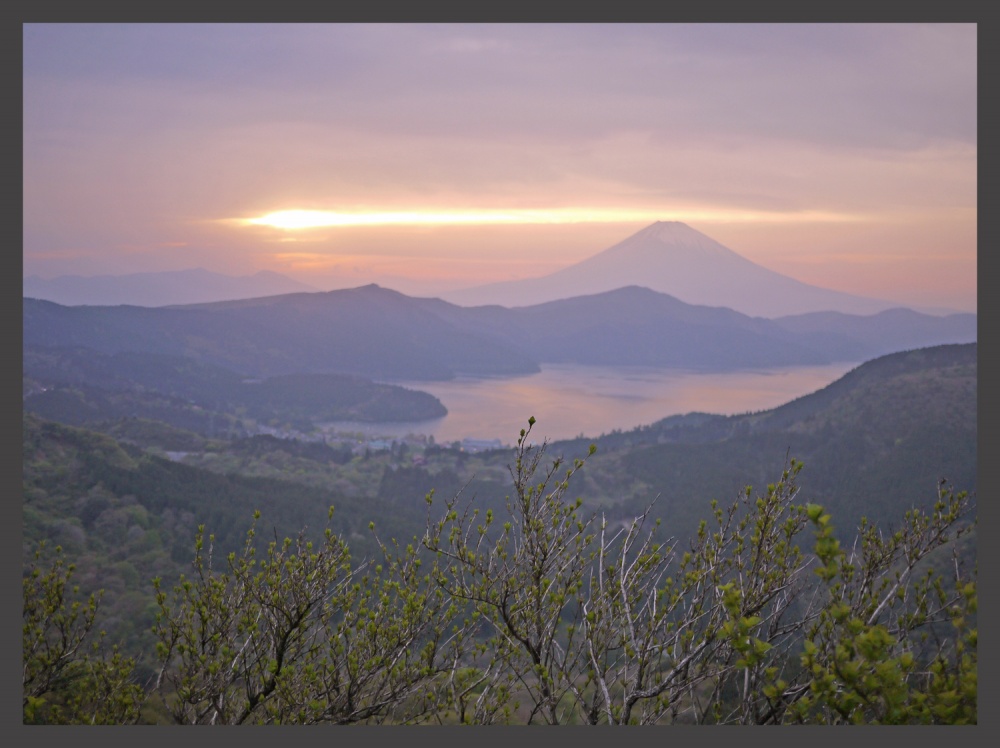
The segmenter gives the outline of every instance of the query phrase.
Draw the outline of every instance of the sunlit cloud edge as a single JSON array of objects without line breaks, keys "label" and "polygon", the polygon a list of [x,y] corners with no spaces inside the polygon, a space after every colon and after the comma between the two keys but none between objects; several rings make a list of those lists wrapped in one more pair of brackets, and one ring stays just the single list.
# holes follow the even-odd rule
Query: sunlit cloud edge
[{"label": "sunlit cloud edge", "polygon": [[835,222],[855,222],[867,220],[862,216],[818,210],[789,212],[741,211],[709,209],[653,211],[649,210],[625,210],[561,208],[546,210],[535,209],[439,212],[433,211],[342,212],[318,210],[281,210],[250,218],[222,219],[223,222],[245,227],[263,227],[288,231],[296,231],[322,228],[399,225],[487,225],[613,223],[671,221],[794,223]]}]

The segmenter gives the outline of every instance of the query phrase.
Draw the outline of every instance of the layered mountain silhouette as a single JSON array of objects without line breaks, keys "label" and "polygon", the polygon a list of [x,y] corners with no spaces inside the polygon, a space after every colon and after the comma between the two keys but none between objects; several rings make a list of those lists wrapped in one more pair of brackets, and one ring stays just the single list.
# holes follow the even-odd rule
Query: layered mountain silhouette
[{"label": "layered mountain silhouette", "polygon": [[538,278],[494,283],[472,288],[443,293],[442,298],[460,305],[497,304],[510,307],[531,305],[635,285],[670,295],[690,304],[727,307],[751,316],[773,317],[822,311],[834,311],[852,314],[871,314],[900,306],[892,302],[852,295],[810,285],[755,264],[706,235],[681,222],[656,222],[612,247],[569,267]]},{"label": "layered mountain silhouette", "polygon": [[23,296],[51,301],[65,305],[113,305],[128,304],[154,307],[181,304],[191,304],[319,290],[272,271],[262,271],[246,276],[235,276],[217,273],[200,268],[175,271],[135,273],[117,276],[111,275],[84,276],[68,275],[45,280],[33,275],[23,278]]},{"label": "layered mountain silhouette", "polygon": [[[837,312],[861,316],[899,307],[898,303],[844,293],[807,284],[754,263],[682,222],[656,222],[608,249],[571,266],[542,277],[494,283],[440,293],[442,299],[463,306],[497,305],[512,308],[602,293],[629,286],[638,286],[672,296],[689,304],[730,308],[747,315],[771,318],[817,312]],[[249,276],[230,276],[198,268],[178,271],[90,276],[68,275],[46,280],[33,275],[23,278],[23,296],[68,305],[136,305],[148,307],[195,304],[263,297],[318,290],[281,274],[264,270]],[[944,310],[922,310],[936,313]]]},{"label": "layered mountain silhouette", "polygon": [[478,375],[515,375],[538,371],[538,364],[527,355],[490,336],[461,329],[422,309],[418,301],[376,286],[338,291],[294,294],[197,305],[154,308],[131,306],[63,306],[31,299],[24,299],[24,345],[89,348],[107,354],[129,351],[185,356],[247,375],[270,376],[298,373],[342,373],[380,379],[445,380],[459,373]]},{"label": "layered mountain silhouette", "polygon": [[248,375],[265,376],[299,373],[344,373],[379,379],[445,380],[457,375],[506,376],[536,372],[544,362],[695,368],[718,370],[859,361],[908,348],[976,341],[976,315],[962,313],[939,318],[902,309],[866,316],[831,313],[774,319],[748,316],[727,308],[690,305],[668,295],[634,286],[604,293],[512,309],[496,306],[462,307],[437,299],[414,298],[373,285],[341,291],[306,293],[166,308],[127,306],[64,306],[34,299],[23,299],[24,347],[82,347],[106,354],[133,351],[183,356]]}]

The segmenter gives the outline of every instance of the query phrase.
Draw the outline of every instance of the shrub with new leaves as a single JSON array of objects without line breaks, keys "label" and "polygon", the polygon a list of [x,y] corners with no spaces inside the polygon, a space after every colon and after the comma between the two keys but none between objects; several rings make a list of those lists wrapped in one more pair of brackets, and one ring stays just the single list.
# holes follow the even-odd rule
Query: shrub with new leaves
[{"label": "shrub with new leaves", "polygon": [[[842,547],[822,506],[802,502],[795,459],[760,494],[748,487],[726,506],[714,501],[693,539],[670,538],[648,506],[641,516],[614,525],[569,494],[571,483],[590,457],[546,461],[547,443],[531,444],[532,418],[519,437],[509,469],[513,490],[501,507],[478,509],[457,494],[436,518],[432,491],[424,534],[405,547],[374,534],[376,556],[354,565],[346,542],[327,528],[319,541],[300,536],[260,543],[254,520],[241,551],[213,559],[214,538],[198,528],[192,572],[167,589],[155,579],[159,672],[155,685],[166,715],[183,724],[503,723],[600,724],[976,723],[977,719],[977,594],[975,569],[968,569],[955,541],[972,529],[973,500],[942,485],[930,511],[910,510],[895,529],[862,523],[852,547]],[[103,654],[94,625],[99,596],[79,600],[68,583],[74,569],[59,554],[44,568],[40,550],[24,578],[23,705],[25,722],[129,723],[137,721],[145,693],[132,679],[134,663],[114,649]]]},{"label": "shrub with new leaves", "polygon": [[[652,510],[614,530],[603,518],[582,515],[580,499],[568,500],[569,481],[585,462],[579,458],[561,475],[562,457],[543,467],[546,444],[529,444],[533,418],[518,440],[511,472],[514,490],[502,520],[449,500],[439,521],[429,519],[423,545],[441,560],[440,588],[474,608],[466,624],[476,627],[481,645],[463,660],[475,689],[475,710],[467,709],[471,690],[456,691],[452,709],[464,721],[491,720],[518,710],[526,722],[608,724],[841,722],[972,722],[976,720],[976,630],[968,621],[976,606],[975,583],[956,562],[951,594],[944,577],[933,569],[918,575],[922,560],[963,533],[972,507],[968,496],[942,488],[931,513],[911,510],[900,529],[887,533],[863,523],[856,546],[849,554],[842,550],[821,507],[798,504],[800,463],[794,460],[761,496],[748,487],[728,508],[711,502],[711,515],[687,544],[661,537],[661,527],[647,527]],[[812,522],[817,528],[813,553],[803,550],[798,537]]]},{"label": "shrub with new leaves", "polygon": [[258,559],[255,528],[250,528],[242,554],[229,554],[222,571],[213,567],[211,538],[206,548],[202,529],[198,533],[193,578],[182,578],[170,595],[155,581],[159,612],[156,628],[162,665],[157,684],[175,721],[190,724],[411,722],[424,720],[434,699],[427,697],[428,685],[440,668],[439,655],[453,611],[449,601],[420,571],[421,563],[411,546],[402,552],[381,543],[381,563],[352,568],[348,545],[327,528],[322,543],[314,544],[301,535],[297,540],[272,541]]},{"label": "shrub with new leaves", "polygon": [[36,550],[33,563],[26,569],[23,578],[22,679],[22,707],[24,723],[83,724],[129,724],[137,722],[145,696],[143,688],[133,680],[134,659],[123,656],[115,646],[107,652],[103,646],[104,632],[93,632],[100,594],[92,594],[84,600],[75,599],[80,591],[69,584],[76,567],[66,562],[61,547],[55,547],[53,558],[43,563],[45,547],[44,541]]}]

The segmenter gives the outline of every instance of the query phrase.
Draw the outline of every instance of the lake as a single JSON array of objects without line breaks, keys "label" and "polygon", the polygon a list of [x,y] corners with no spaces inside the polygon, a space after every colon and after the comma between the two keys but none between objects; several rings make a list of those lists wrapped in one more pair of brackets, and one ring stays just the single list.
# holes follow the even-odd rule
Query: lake
[{"label": "lake", "polygon": [[362,433],[370,437],[400,437],[410,434],[432,435],[438,443],[475,439],[499,439],[511,445],[531,415],[538,420],[532,434],[554,440],[584,436],[593,437],[618,429],[629,430],[673,415],[697,411],[726,415],[769,409],[824,387],[859,365],[855,362],[819,366],[792,367],[720,373],[628,367],[565,365],[544,365],[538,374],[511,378],[460,378],[445,382],[393,382],[436,395],[450,412],[443,418],[418,422],[373,424],[342,421],[328,425],[336,430]]}]

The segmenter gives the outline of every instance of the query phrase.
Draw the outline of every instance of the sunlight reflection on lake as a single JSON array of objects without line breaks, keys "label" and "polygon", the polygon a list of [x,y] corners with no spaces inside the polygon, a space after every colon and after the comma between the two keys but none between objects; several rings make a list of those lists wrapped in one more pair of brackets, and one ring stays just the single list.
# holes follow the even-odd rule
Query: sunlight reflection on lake
[{"label": "sunlight reflection on lake", "polygon": [[541,372],[528,376],[504,379],[460,378],[446,382],[395,382],[409,388],[426,391],[438,397],[449,411],[444,418],[421,422],[368,424],[341,421],[330,425],[339,430],[361,432],[371,436],[400,437],[410,433],[432,435],[439,444],[469,438],[480,439],[500,439],[506,444],[513,442],[532,414],[538,421],[532,433],[554,440],[584,435],[592,438],[616,429],[627,430],[673,415],[698,411],[719,414],[732,414],[769,409],[823,388],[857,366],[856,362],[827,365],[720,373],[628,367],[565,365],[544,365]]}]

